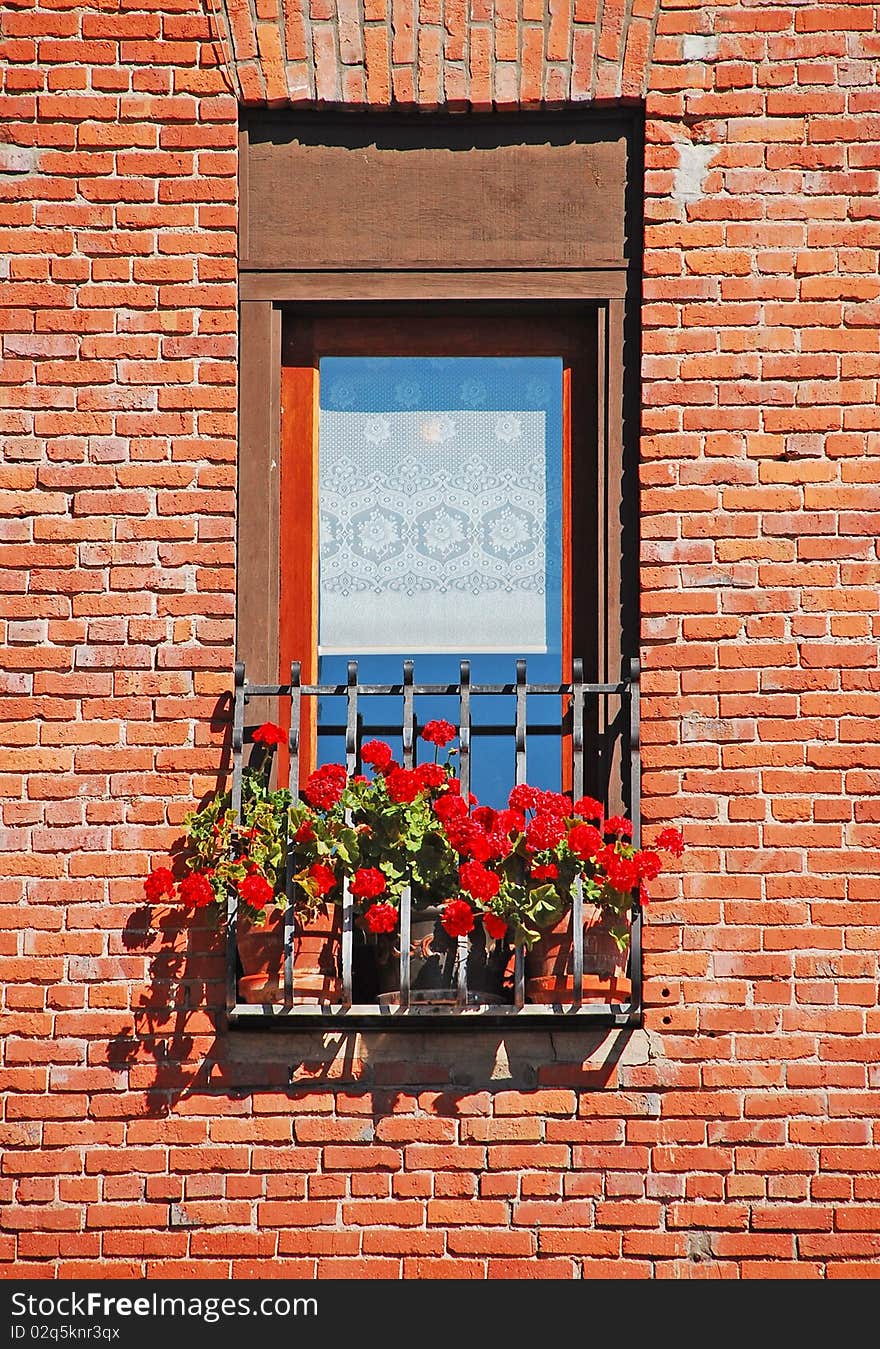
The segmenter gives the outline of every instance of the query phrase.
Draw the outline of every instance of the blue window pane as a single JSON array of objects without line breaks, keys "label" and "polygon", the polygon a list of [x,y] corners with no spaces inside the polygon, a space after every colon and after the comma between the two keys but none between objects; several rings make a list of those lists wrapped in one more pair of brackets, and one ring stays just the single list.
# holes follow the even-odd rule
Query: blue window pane
[{"label": "blue window pane", "polygon": [[[400,682],[404,658],[414,658],[416,683],[456,683],[461,659],[470,659],[472,683],[513,682],[516,657],[527,656],[530,682],[559,682],[561,674],[562,361],[557,358],[358,358],[323,358],[320,363],[319,488],[321,518],[319,573],[319,678],[322,683],[344,683],[348,659],[358,659],[360,682]],[[513,783],[513,699],[473,699],[472,790],[484,801],[500,805]],[[559,699],[530,699],[529,781],[559,787]],[[401,699],[364,699],[363,737],[382,736],[400,753]],[[337,761],[343,754],[344,699],[325,698],[319,711],[319,758]],[[434,716],[457,720],[457,698],[422,698],[415,709],[421,725]],[[547,734],[536,733],[543,718]]]}]

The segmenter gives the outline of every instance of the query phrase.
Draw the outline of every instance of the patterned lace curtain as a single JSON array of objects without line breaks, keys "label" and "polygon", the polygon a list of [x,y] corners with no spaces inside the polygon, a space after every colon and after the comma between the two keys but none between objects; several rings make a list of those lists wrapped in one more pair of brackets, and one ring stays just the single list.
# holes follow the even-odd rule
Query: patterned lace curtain
[{"label": "patterned lace curtain", "polygon": [[320,365],[321,398],[319,436],[320,552],[319,648],[322,654],[453,652],[545,652],[548,648],[548,598],[558,594],[561,550],[559,541],[561,362],[550,358],[325,358]]}]

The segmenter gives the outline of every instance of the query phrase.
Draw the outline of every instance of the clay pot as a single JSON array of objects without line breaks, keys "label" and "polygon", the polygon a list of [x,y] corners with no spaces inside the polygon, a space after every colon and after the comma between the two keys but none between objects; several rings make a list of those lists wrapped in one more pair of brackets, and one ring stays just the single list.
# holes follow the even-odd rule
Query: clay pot
[{"label": "clay pot", "polygon": [[[340,963],[341,913],[339,906],[331,905],[325,913],[320,911],[304,922],[295,917],[293,931],[293,1003],[321,1003],[338,1001],[341,993]],[[243,1003],[284,1003],[284,953],[285,915],[272,908],[264,926],[256,927],[250,917],[240,910],[237,925],[238,954],[242,972],[238,980],[238,995]]]},{"label": "clay pot", "polygon": [[[631,998],[631,982],[627,975],[628,951],[621,952],[609,929],[609,920],[602,910],[585,903],[583,907],[584,919],[584,948],[582,1001],[625,1002]],[[573,996],[573,955],[570,914],[566,913],[555,925],[544,930],[525,958],[526,1000],[532,1003],[570,1002]]]},{"label": "clay pot", "polygon": [[[445,931],[440,921],[441,907],[432,906],[424,908],[413,908],[411,920],[410,973],[410,1003],[450,1008],[457,1004],[457,964],[458,942]],[[510,959],[510,948],[506,942],[494,942],[487,938],[481,923],[477,922],[470,936],[467,969],[468,1005],[499,1004],[511,1001],[510,991],[505,986],[505,975]],[[386,1004],[399,1002],[400,960],[399,931],[376,937],[375,954],[379,1001]]]}]

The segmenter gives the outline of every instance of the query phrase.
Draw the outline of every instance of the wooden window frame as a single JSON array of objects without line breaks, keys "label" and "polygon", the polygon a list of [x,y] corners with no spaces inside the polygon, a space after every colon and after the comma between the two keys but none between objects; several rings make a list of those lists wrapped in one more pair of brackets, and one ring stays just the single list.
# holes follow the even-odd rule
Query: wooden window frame
[{"label": "wooden window frame", "polygon": [[[286,275],[283,299],[241,299],[240,406],[238,521],[238,601],[236,658],[245,662],[253,680],[270,683],[282,676],[286,653],[281,650],[279,619],[281,607],[282,377],[282,323],[284,310],[297,302],[290,299],[296,278]],[[628,652],[624,628],[624,558],[628,517],[624,500],[623,391],[624,379],[624,295],[606,294],[590,298],[591,320],[596,323],[595,420],[595,543],[591,549],[596,565],[594,600],[596,624],[586,677],[602,681],[617,678]],[[427,322],[431,312],[415,278],[405,288],[398,274],[370,278],[375,289],[392,291],[394,303],[404,299],[424,306]],[[301,306],[337,305],[309,281],[298,298]],[[570,294],[561,296],[553,285],[543,301],[583,307],[577,278]],[[359,277],[333,278],[332,292],[342,279],[348,283],[350,305],[361,305]],[[604,279],[604,291],[620,292],[625,278],[618,273]],[[527,285],[520,297],[524,310],[535,306],[534,285]],[[451,278],[446,299],[460,302],[460,277]],[[477,313],[484,313],[488,298],[482,294],[466,297]],[[284,491],[297,490],[288,470]],[[302,576],[302,585],[314,586],[314,578]],[[584,524],[574,518],[571,526],[575,532]],[[388,299],[371,301],[379,310]],[[304,399],[301,415],[310,415]]]},{"label": "wooden window frame", "polygon": [[[529,164],[541,174],[540,144],[587,147],[607,147],[609,135],[625,142],[623,181],[608,178],[609,157],[598,156],[590,190],[579,188],[578,207],[609,223],[604,232],[591,221],[589,246],[576,250],[576,265],[567,265],[566,249],[573,233],[565,189],[550,153],[545,176],[514,223],[512,248],[501,242],[505,221],[499,215],[493,229],[478,230],[459,258],[441,240],[434,257],[429,246],[400,234],[400,262],[386,239],[372,258],[368,231],[358,231],[354,209],[351,248],[336,223],[332,258],[324,241],[311,257],[307,242],[322,226],[316,204],[305,201],[288,253],[259,241],[260,205],[249,188],[249,120],[242,128],[240,156],[240,312],[236,660],[245,664],[249,686],[285,685],[289,675],[281,642],[282,492],[313,491],[283,473],[282,416],[285,314],[381,314],[419,306],[427,319],[454,310],[467,321],[467,314],[556,312],[595,326],[593,398],[589,436],[595,448],[595,488],[587,509],[574,500],[571,530],[591,530],[595,570],[593,597],[595,619],[586,680],[611,685],[638,667],[638,470],[641,261],[641,112],[618,112],[455,119],[482,150],[496,139],[508,147],[522,133],[527,143]],[[450,119],[360,117],[343,123],[322,113],[312,120],[289,117],[276,141],[280,149],[308,123],[307,145],[368,145],[372,126],[384,127],[375,143],[393,144],[397,124],[406,147],[453,139]],[[636,717],[629,764],[606,765],[609,808],[639,807],[638,722]],[[641,1017],[641,953],[638,923],[633,929],[634,1001],[623,1021],[609,1006],[591,1019],[612,1024],[638,1024]],[[280,700],[254,695],[248,700],[247,724],[280,719]],[[459,212],[452,233],[461,247],[463,216],[477,217],[483,201],[476,178],[471,198]],[[315,589],[315,549],[294,583]],[[285,1024],[285,1019],[262,1018],[257,1008],[238,1010],[251,1024]],[[317,399],[302,389],[299,416],[316,416]],[[501,171],[492,188],[501,204],[513,204]],[[522,1019],[524,1025],[558,1023],[558,1012]],[[315,1025],[325,1024],[322,1013],[313,1012]],[[337,181],[330,196],[345,195]]]}]

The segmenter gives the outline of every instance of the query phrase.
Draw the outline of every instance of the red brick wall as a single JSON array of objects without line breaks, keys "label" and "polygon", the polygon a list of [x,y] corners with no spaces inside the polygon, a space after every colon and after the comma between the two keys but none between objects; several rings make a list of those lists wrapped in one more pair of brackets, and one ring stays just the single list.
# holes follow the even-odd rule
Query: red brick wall
[{"label": "red brick wall", "polygon": [[[0,1256],[16,1276],[656,1277],[875,1277],[880,1269],[880,1082],[877,685],[878,261],[880,6],[654,0],[524,4],[448,4],[333,5],[211,9],[180,0],[141,9],[9,2],[2,13],[1,253],[9,259],[3,308],[2,686],[0,929],[3,988]],[[190,800],[212,786],[225,754],[234,587],[236,95],[251,101],[479,107],[638,97],[648,89],[642,444],[646,820],[682,823],[690,851],[647,914],[647,1025],[633,1036],[361,1039],[224,1034],[215,1028],[223,963],[207,932],[181,933],[175,915],[142,909],[141,878],[175,841]]]}]

